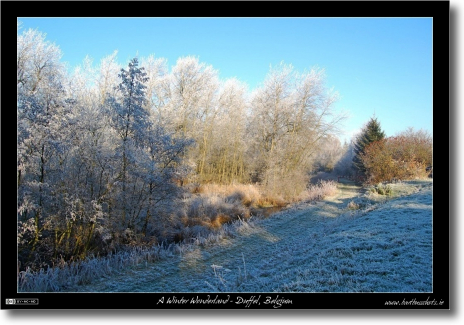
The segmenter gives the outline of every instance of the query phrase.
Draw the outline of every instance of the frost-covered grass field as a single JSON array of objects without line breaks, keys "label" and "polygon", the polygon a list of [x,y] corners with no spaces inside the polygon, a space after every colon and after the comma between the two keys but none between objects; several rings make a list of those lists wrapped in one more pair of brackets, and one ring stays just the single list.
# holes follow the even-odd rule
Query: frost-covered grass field
[{"label": "frost-covered grass field", "polygon": [[[302,203],[296,204],[265,219],[254,218],[229,225],[205,238],[197,238],[190,244],[174,245],[167,249],[158,246],[158,253],[148,252],[125,257],[131,262],[119,267],[108,259],[106,269],[115,268],[116,272],[104,271],[91,273],[85,281],[75,281],[54,289],[71,292],[432,292],[432,179],[390,184],[391,196],[380,195],[368,190],[364,191],[350,182],[340,183],[336,194],[316,203]],[[95,266],[95,270],[103,269]]]}]

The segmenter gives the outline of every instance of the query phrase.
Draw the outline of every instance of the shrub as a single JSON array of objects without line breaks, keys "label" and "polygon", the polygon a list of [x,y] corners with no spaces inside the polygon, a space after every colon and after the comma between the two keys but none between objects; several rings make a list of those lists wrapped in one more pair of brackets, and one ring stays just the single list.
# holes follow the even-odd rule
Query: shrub
[{"label": "shrub", "polygon": [[335,194],[337,190],[337,186],[335,182],[336,181],[331,180],[325,181],[321,180],[315,185],[310,185],[307,190],[306,192],[307,200],[312,201],[321,200],[325,198],[326,196],[330,196]]},{"label": "shrub", "polygon": [[370,190],[373,194],[374,193],[381,195],[391,196],[392,194],[392,189],[390,185],[380,183],[375,186],[371,187]]},{"label": "shrub", "polygon": [[374,142],[366,147],[362,156],[363,163],[366,168],[367,177],[367,183],[373,184],[386,181],[390,182],[394,180],[403,180],[419,178],[426,178],[428,174],[427,169],[432,163],[432,139],[426,132],[422,131],[414,132],[412,128],[406,131],[397,136]]},{"label": "shrub", "polygon": [[358,204],[353,201],[350,201],[347,207],[348,207],[349,210],[357,210],[361,207]]},{"label": "shrub", "polygon": [[190,198],[184,200],[184,206],[181,212],[178,213],[181,217],[182,222],[185,227],[189,227],[199,225],[214,229],[218,229],[222,224],[237,220],[240,218],[245,219],[250,217],[250,211],[242,202],[242,195],[230,195],[226,197],[221,195],[207,194],[203,193],[198,196]]}]

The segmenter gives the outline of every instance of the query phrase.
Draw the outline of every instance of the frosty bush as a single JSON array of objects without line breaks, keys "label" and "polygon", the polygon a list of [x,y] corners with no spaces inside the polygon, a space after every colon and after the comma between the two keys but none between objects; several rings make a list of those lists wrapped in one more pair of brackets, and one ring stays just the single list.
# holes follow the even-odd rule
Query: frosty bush
[{"label": "frosty bush", "polygon": [[325,181],[321,180],[315,185],[310,185],[308,188],[306,192],[306,200],[310,201],[314,201],[323,199],[327,196],[330,196],[335,194],[337,190],[337,186],[335,182],[332,180]]},{"label": "frosty bush", "polygon": [[182,209],[184,210],[182,220],[184,226],[191,226],[200,225],[215,229],[219,228],[223,224],[240,218],[243,219],[250,217],[250,212],[248,208],[242,204],[241,200],[238,200],[241,196],[226,197],[217,195],[211,195],[201,194],[201,195],[184,200]]},{"label": "frosty bush", "polygon": [[358,204],[353,201],[350,201],[347,207],[349,208],[347,209],[353,210],[357,210],[361,207]]},{"label": "frosty bush", "polygon": [[376,185],[369,188],[372,193],[375,193],[381,195],[391,196],[392,194],[392,187],[389,185],[380,183]]}]

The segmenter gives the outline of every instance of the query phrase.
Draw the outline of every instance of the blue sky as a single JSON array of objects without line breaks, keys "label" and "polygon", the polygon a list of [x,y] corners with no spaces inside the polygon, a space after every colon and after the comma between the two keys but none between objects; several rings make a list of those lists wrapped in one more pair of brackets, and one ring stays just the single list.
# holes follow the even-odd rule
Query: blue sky
[{"label": "blue sky", "polygon": [[191,55],[198,57],[200,61],[213,66],[222,78],[236,77],[245,82],[253,89],[263,81],[271,65],[278,65],[281,61],[293,65],[296,70],[302,72],[316,66],[325,69],[328,85],[341,95],[334,108],[349,112],[350,118],[343,123],[345,132],[339,138],[349,140],[352,134],[357,131],[375,114],[388,137],[411,127],[427,130],[432,134],[433,113],[432,100],[432,18],[426,18],[108,18],[19,18],[24,29],[35,28],[47,34],[46,39],[58,45],[63,53],[63,60],[73,67],[81,63],[85,56],[89,54],[97,65],[101,59],[117,50],[120,63],[124,65],[135,56],[143,57],[153,54],[157,57],[166,58],[171,68],[179,57]]}]

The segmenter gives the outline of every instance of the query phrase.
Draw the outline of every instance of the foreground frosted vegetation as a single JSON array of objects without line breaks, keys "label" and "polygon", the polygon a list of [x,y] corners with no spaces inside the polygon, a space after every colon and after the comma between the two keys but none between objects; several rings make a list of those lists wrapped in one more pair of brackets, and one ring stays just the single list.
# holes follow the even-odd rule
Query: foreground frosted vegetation
[{"label": "foreground frosted vegetation", "polygon": [[300,202],[267,218],[252,218],[247,221],[242,220],[226,225],[204,237],[198,237],[189,243],[173,244],[167,247],[157,246],[144,250],[139,249],[98,259],[89,259],[83,263],[34,274],[22,271],[22,290],[29,291],[125,292],[423,292],[432,291],[432,194],[433,182],[428,179],[389,184],[389,195],[380,195],[374,186],[364,192],[349,182],[339,184],[337,193],[321,201]]}]

